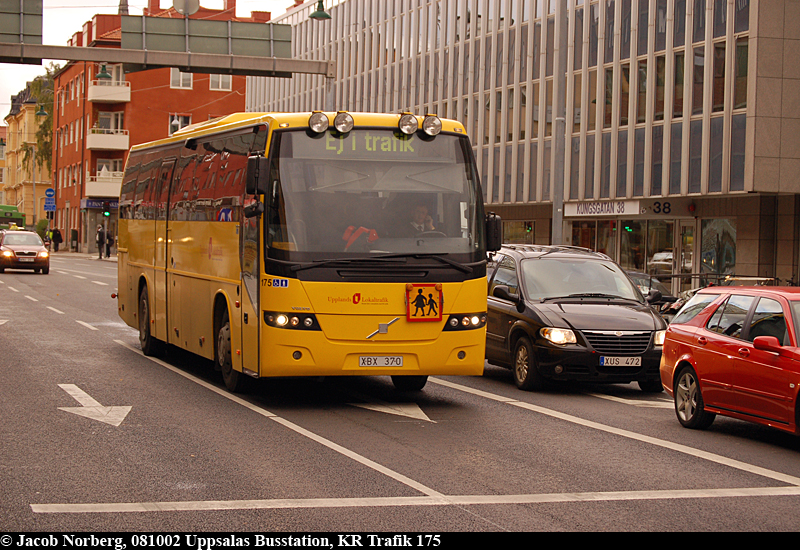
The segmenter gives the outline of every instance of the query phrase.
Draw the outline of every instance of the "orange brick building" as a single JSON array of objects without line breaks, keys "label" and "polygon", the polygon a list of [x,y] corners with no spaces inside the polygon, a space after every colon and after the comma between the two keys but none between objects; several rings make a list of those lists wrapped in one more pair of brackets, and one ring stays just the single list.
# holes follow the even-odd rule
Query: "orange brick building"
[{"label": "orange brick building", "polygon": [[[117,203],[126,157],[132,145],[164,138],[181,127],[245,109],[246,76],[183,73],[174,67],[124,74],[121,65],[73,61],[57,72],[54,79],[52,182],[56,192],[56,210],[51,227],[59,228],[65,239],[65,248],[86,252],[96,252],[94,237],[97,225],[107,222],[109,235],[116,235]],[[121,20],[119,15],[97,14],[69,39],[68,45],[102,48],[121,48]],[[250,18],[235,18],[235,0],[226,0],[222,10],[202,8],[190,17],[194,19],[266,22],[271,18],[269,12],[252,12]],[[161,11],[158,0],[150,0],[144,15],[153,17],[184,18],[173,8]],[[110,207],[110,217],[103,217],[104,205]]]}]

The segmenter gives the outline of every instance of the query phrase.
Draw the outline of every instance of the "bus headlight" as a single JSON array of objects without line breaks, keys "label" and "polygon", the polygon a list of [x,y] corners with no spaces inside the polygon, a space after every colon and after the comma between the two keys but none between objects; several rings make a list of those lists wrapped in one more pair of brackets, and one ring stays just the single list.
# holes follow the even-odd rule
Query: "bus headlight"
[{"label": "bus headlight", "polygon": [[346,133],[353,129],[354,121],[352,115],[346,112],[339,112],[334,119],[334,127],[338,132],[342,133]]},{"label": "bus headlight", "polygon": [[317,133],[321,133],[327,130],[329,125],[329,121],[327,115],[320,111],[314,111],[310,117],[308,123],[311,130]]},{"label": "bus headlight", "polygon": [[403,113],[399,120],[398,126],[401,132],[407,135],[411,135],[416,132],[419,126],[416,116],[410,113]]},{"label": "bus headlight", "polygon": [[453,331],[470,330],[483,328],[486,324],[486,315],[485,311],[480,313],[464,314],[458,314],[450,315],[444,327],[443,331]]},{"label": "bus headlight", "polygon": [[574,344],[578,342],[573,331],[569,329],[545,327],[540,330],[540,334],[547,340],[557,345]]},{"label": "bus headlight", "polygon": [[441,121],[438,116],[428,114],[423,121],[422,126],[423,131],[427,134],[431,136],[436,136],[441,132],[442,126]]},{"label": "bus headlight", "polygon": [[301,314],[278,312],[270,312],[264,311],[263,316],[265,322],[269,327],[299,330],[313,330],[317,331],[321,330],[318,322],[314,314],[305,313]]}]

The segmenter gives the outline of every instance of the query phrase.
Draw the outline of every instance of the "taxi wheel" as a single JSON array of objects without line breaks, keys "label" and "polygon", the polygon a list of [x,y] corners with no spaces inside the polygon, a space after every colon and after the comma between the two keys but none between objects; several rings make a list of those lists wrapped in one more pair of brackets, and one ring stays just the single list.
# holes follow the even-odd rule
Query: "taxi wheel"
[{"label": "taxi wheel", "polygon": [[157,356],[163,351],[163,344],[153,336],[150,331],[151,327],[149,309],[149,300],[147,287],[145,285],[140,292],[138,313],[139,327],[139,339],[142,352],[147,356]]},{"label": "taxi wheel", "polygon": [[49,274],[50,268],[49,270],[49,266],[44,268],[43,267],[42,272],[44,274]]},{"label": "taxi wheel", "polygon": [[428,376],[423,375],[421,376],[391,376],[392,381],[396,389],[400,391],[421,391],[427,382]]},{"label": "taxi wheel", "polygon": [[216,366],[221,372],[226,388],[232,392],[240,392],[243,388],[244,382],[242,373],[233,369],[232,363],[231,334],[229,316],[226,308],[223,312],[217,336],[216,355]]},{"label": "taxi wheel", "polygon": [[533,347],[530,341],[527,337],[521,337],[516,343],[514,355],[514,362],[512,367],[514,382],[519,389],[527,391],[538,391],[543,389],[544,385],[544,381],[537,369]]},{"label": "taxi wheel", "polygon": [[674,390],[675,409],[678,419],[682,426],[692,429],[706,429],[711,425],[717,414],[706,412],[698,379],[694,370],[690,367],[685,367],[679,374],[676,380]]}]

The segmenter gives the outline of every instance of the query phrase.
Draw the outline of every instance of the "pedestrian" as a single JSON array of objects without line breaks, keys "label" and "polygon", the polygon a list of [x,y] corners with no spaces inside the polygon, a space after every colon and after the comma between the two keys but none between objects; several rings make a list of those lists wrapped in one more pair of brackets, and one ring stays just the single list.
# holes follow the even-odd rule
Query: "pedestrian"
[{"label": "pedestrian", "polygon": [[102,225],[98,224],[97,228],[96,239],[99,256],[98,260],[103,258],[103,249],[106,244],[106,238],[105,233],[103,230]]},{"label": "pedestrian", "polygon": [[52,231],[52,240],[54,247],[54,251],[58,253],[59,246],[63,241],[63,237],[59,229],[57,228]]},{"label": "pedestrian", "polygon": [[113,234],[109,233],[105,235],[105,242],[106,258],[110,258],[110,251],[114,238]]}]

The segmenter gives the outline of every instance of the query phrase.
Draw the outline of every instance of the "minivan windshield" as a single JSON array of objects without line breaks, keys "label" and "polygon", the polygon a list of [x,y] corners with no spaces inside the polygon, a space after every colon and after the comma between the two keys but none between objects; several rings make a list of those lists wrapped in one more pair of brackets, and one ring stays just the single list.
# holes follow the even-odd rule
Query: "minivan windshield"
[{"label": "minivan windshield", "polygon": [[541,257],[527,259],[520,262],[525,293],[530,300],[539,300],[549,298],[587,297],[612,298],[621,298],[644,303],[643,296],[618,265],[610,261],[599,261],[595,259]]}]

